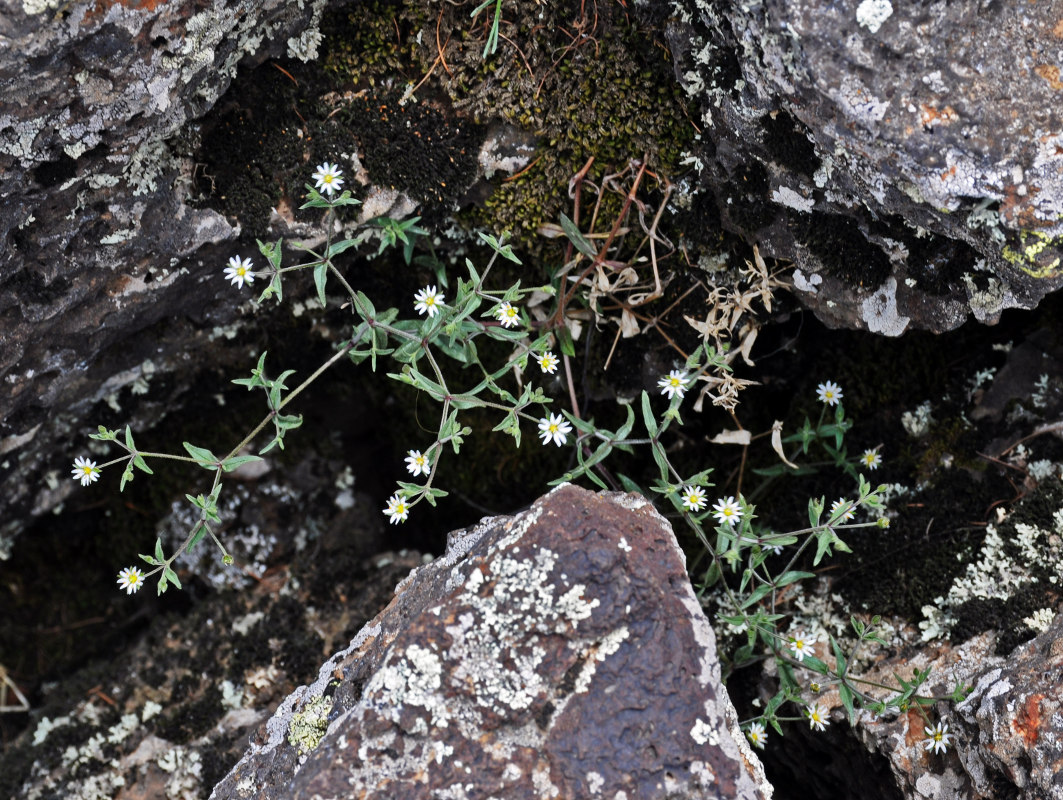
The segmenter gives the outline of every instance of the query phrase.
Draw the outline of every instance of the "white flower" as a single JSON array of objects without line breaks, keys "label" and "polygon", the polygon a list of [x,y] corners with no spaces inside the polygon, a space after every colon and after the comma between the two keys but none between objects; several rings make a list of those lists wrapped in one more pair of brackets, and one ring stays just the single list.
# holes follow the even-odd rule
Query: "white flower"
[{"label": "white flower", "polygon": [[923,745],[927,751],[931,751],[937,753],[941,753],[945,752],[950,744],[953,734],[949,733],[947,724],[939,722],[933,727],[925,727],[924,732],[928,738],[923,741]]},{"label": "white flower", "polygon": [[807,706],[805,713],[810,723],[810,728],[821,731],[831,722],[827,718],[827,711],[817,704]]},{"label": "white flower", "polygon": [[805,633],[801,632],[794,637],[790,638],[789,646],[793,653],[795,658],[801,663],[806,656],[813,656],[812,642],[809,641]]},{"label": "white flower", "polygon": [[410,507],[403,496],[398,493],[394,493],[388,500],[384,513],[389,518],[389,522],[393,524],[397,524],[406,520],[408,516]]},{"label": "white flower", "polygon": [[832,518],[841,511],[840,517],[835,522],[844,522],[850,520],[854,517],[854,510],[851,502],[841,498],[833,502],[830,510],[830,514]]},{"label": "white flower", "polygon": [[658,382],[658,386],[663,394],[670,399],[676,396],[682,399],[688,387],[686,383],[688,379],[687,373],[681,370],[671,370],[668,376],[661,378]]},{"label": "white flower", "polygon": [[742,509],[733,496],[732,497],[720,498],[713,507],[714,515],[720,525],[728,524],[732,527],[739,521],[742,515]]},{"label": "white flower", "polygon": [[542,418],[538,423],[539,435],[543,440],[543,444],[545,445],[552,441],[559,447],[567,441],[567,435],[572,429],[570,424],[559,414],[552,414],[549,418]]},{"label": "white flower", "polygon": [[80,480],[82,486],[86,486],[96,481],[101,473],[95,462],[83,457],[76,457],[74,463],[72,473],[73,479]]},{"label": "white flower", "polygon": [[331,196],[335,191],[339,190],[343,183],[342,174],[337,165],[323,162],[312,175],[312,179],[316,182],[316,186],[319,191]]},{"label": "white flower", "polygon": [[697,512],[704,508],[707,503],[705,492],[700,486],[687,486],[683,488],[681,497],[683,506],[688,510]]},{"label": "white flower", "polygon": [[427,314],[430,319],[438,313],[440,308],[444,305],[444,295],[440,292],[438,292],[436,286],[432,285],[422,289],[415,294],[415,310],[421,315]]},{"label": "white flower", "polygon": [[559,360],[551,351],[547,351],[539,355],[538,355],[536,359],[542,371],[549,374],[553,374],[558,369]]},{"label": "white flower", "polygon": [[407,469],[413,476],[426,475],[430,474],[430,465],[427,457],[417,450],[410,450],[405,460],[407,465]]},{"label": "white flower", "polygon": [[859,461],[863,463],[869,470],[874,470],[878,468],[882,461],[880,454],[874,450],[867,450],[860,456]]},{"label": "white flower", "polygon": [[144,582],[144,578],[140,569],[134,566],[122,569],[118,574],[117,582],[120,590],[125,590],[128,595],[136,592],[140,589]]},{"label": "white flower", "polygon": [[834,406],[842,399],[843,393],[840,386],[831,381],[827,381],[817,386],[817,396],[820,401],[830,406]]},{"label": "white flower", "polygon": [[251,259],[242,259],[238,256],[233,256],[228,260],[228,265],[224,270],[224,276],[234,285],[241,289],[245,284],[252,284],[254,280],[254,274],[251,270],[253,265]]},{"label": "white flower", "polygon": [[517,326],[520,321],[520,315],[519,310],[508,302],[503,302],[496,308],[495,313],[501,323],[504,327],[509,328]]},{"label": "white flower", "polygon": [[758,722],[752,722],[746,732],[747,736],[752,744],[759,749],[764,749],[767,737],[764,725]]}]

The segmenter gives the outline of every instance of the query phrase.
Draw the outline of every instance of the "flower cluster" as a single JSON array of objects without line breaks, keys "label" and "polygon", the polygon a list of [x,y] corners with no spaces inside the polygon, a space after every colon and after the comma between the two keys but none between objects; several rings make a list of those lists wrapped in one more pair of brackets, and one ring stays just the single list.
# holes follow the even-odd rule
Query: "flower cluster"
[{"label": "flower cluster", "polygon": [[810,727],[815,730],[823,731],[830,722],[827,716],[827,710],[817,703],[806,707],[805,714],[809,721]]},{"label": "flower cluster", "polygon": [[713,507],[714,512],[714,516],[720,525],[727,525],[732,527],[742,518],[742,510],[740,505],[732,495],[731,497],[719,499]]},{"label": "flower cluster", "polygon": [[414,297],[415,301],[415,309],[417,313],[423,315],[427,314],[428,318],[433,318],[439,313],[440,309],[444,304],[444,294],[438,291],[435,285],[425,287],[416,293]]},{"label": "flower cluster", "polygon": [[567,435],[572,429],[570,424],[559,414],[551,414],[549,418],[544,417],[538,423],[539,435],[543,440],[543,444],[545,445],[552,441],[558,446],[563,445],[567,440]]},{"label": "flower cluster", "polygon": [[238,288],[252,284],[254,280],[254,274],[251,270],[253,265],[250,259],[243,259],[238,256],[234,256],[229,259],[228,265],[223,272],[226,279],[230,280],[232,284]]},{"label": "flower cluster", "polygon": [[337,165],[323,162],[311,176],[315,182],[317,189],[330,197],[341,188],[344,182],[342,174]]},{"label": "flower cluster", "polygon": [[829,406],[834,406],[842,399],[843,393],[839,385],[831,381],[827,381],[817,386],[817,396],[819,400]]},{"label": "flower cluster", "polygon": [[117,582],[120,590],[125,590],[128,595],[136,592],[140,589],[144,582],[144,577],[140,569],[134,566],[122,569],[118,574]]},{"label": "flower cluster", "polygon": [[426,475],[430,474],[430,465],[427,457],[418,450],[410,450],[405,460],[406,462],[408,471],[414,476]]},{"label": "flower cluster", "polygon": [[685,486],[682,491],[682,504],[688,510],[696,512],[704,508],[707,502],[705,493],[701,486]]},{"label": "flower cluster", "polygon": [[84,457],[77,457],[75,459],[72,471],[74,480],[79,480],[82,486],[86,486],[98,480],[101,470],[97,467],[96,462]]},{"label": "flower cluster", "polygon": [[880,466],[882,461],[881,456],[875,449],[864,450],[864,453],[859,457],[859,461],[865,465],[870,470],[875,470]]},{"label": "flower cluster", "polygon": [[941,753],[945,752],[951,743],[952,734],[948,731],[948,724],[939,722],[934,727],[925,727],[924,732],[928,738],[923,741],[923,746],[928,752]]},{"label": "flower cluster", "polygon": [[759,722],[752,722],[746,732],[748,738],[753,746],[759,749],[764,749],[767,738],[767,734],[764,725]]},{"label": "flower cluster", "polygon": [[503,302],[496,308],[495,313],[499,321],[504,327],[509,328],[517,326],[520,321],[520,310],[508,302]]},{"label": "flower cluster", "polygon": [[669,399],[676,397],[682,399],[688,387],[688,376],[686,372],[679,370],[671,370],[668,376],[661,378],[658,382],[658,386],[661,390],[662,394],[666,395]]},{"label": "flower cluster", "polygon": [[789,646],[792,651],[794,656],[799,662],[803,662],[805,657],[814,655],[812,644],[805,633],[801,632],[795,636],[790,638]]},{"label": "flower cluster", "polygon": [[539,355],[538,355],[536,359],[542,371],[549,374],[553,374],[558,369],[559,360],[551,351],[547,351]]},{"label": "flower cluster", "polygon": [[397,524],[406,520],[408,516],[410,508],[405,497],[398,493],[394,493],[388,500],[384,512],[388,517],[391,524]]}]

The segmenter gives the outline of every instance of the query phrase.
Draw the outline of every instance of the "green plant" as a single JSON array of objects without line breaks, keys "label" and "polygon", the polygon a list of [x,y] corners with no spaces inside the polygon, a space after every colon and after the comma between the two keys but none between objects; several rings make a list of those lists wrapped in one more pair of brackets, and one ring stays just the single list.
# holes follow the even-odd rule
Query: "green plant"
[{"label": "green plant", "polygon": [[[150,555],[140,555],[151,571],[128,566],[119,573],[119,587],[132,594],[156,574],[158,593],[181,584],[173,562],[209,536],[227,565],[234,561],[218,534],[219,502],[225,475],[261,458],[303,423],[288,407],[326,371],[343,360],[376,370],[386,361],[388,378],[415,388],[439,409],[432,442],[407,451],[407,470],[420,482],[401,480],[382,511],[392,524],[402,523],[423,500],[432,505],[448,492],[436,484],[444,458],[457,454],[471,430],[462,415],[476,408],[496,416],[493,430],[512,437],[517,448],[529,422],[545,445],[572,446],[575,465],[553,483],[584,479],[604,489],[624,488],[652,499],[685,523],[703,548],[691,566],[704,603],[715,604],[718,619],[746,633],[746,641],[726,658],[730,671],[772,657],[778,666],[781,687],[758,717],[746,723],[750,740],[762,747],[767,723],[780,733],[783,719],[806,719],[817,729],[827,724],[821,705],[803,703],[799,669],[822,676],[822,685],[835,687],[851,718],[859,706],[881,713],[890,708],[923,707],[938,699],[918,694],[926,673],[891,687],[852,674],[857,650],[882,640],[876,632],[880,619],[850,621],[856,637],[848,651],[831,635],[829,664],[803,632],[784,633],[786,594],[793,585],[816,577],[810,570],[836,551],[849,551],[840,534],[855,528],[886,527],[881,486],[874,489],[856,467],[877,468],[881,459],[877,449],[850,458],[843,442],[853,423],[844,414],[841,388],[829,380],[819,386],[820,416],[784,438],[780,422],[769,433],[780,464],[753,472],[761,483],[743,495],[740,475],[735,490],[709,507],[710,466],[682,474],[673,462],[667,443],[683,422],[680,411],[686,393],[700,383],[710,387],[725,384],[732,370],[727,336],[739,315],[731,312],[728,322],[705,322],[701,344],[656,384],[667,403],[665,409],[645,391],[624,408],[625,420],[612,430],[581,416],[569,361],[576,356],[565,310],[595,271],[623,267],[609,259],[618,224],[598,248],[565,216],[559,225],[573,258],[544,286],[492,288],[488,278],[499,259],[521,265],[510,244],[483,232],[478,238],[491,254],[482,269],[466,257],[462,276],[451,285],[444,264],[431,261],[440,285],[425,286],[412,295],[416,317],[404,318],[396,307],[379,311],[369,297],[351,284],[337,257],[376,236],[381,251],[401,247],[405,262],[412,262],[417,239],[427,233],[416,218],[403,221],[379,218],[366,223],[353,238],[332,241],[336,213],[359,202],[345,190],[338,166],[325,162],[315,173],[302,208],[323,211],[328,235],[320,249],[302,248],[307,258],[293,266],[282,266],[283,241],[257,243],[267,267],[257,272],[250,258],[232,257],[224,275],[240,290],[261,278],[267,283],[258,300],[283,301],[285,275],[298,270],[311,270],[318,302],[328,308],[328,287],[342,291],[352,332],[335,346],[335,352],[292,389],[294,370],[284,369],[271,378],[263,352],[248,377],[233,382],[264,395],[266,414],[223,455],[186,441],[183,454],[141,451],[128,426],[122,432],[101,427],[90,437],[124,451],[102,465],[79,456],[72,474],[85,486],[97,480],[101,469],[122,464],[121,491],[137,471],[153,474],[149,461],[172,460],[195,464],[212,474],[209,488],[186,496],[198,517],[180,546],[168,556],[160,539]],[[779,534],[759,524],[754,501],[778,478],[824,468],[835,467],[855,482],[855,491],[827,508],[825,496],[808,500],[808,527]],[[605,467],[614,452],[632,453],[646,447],[656,475],[646,489],[630,476]],[[554,402],[528,373],[531,363],[550,376],[563,365],[572,409],[554,410]],[[534,325],[526,310],[532,293],[555,301],[554,311]],[[489,366],[481,356],[484,342],[499,342],[509,354]],[[787,702],[804,704],[804,717],[780,717],[779,710]],[[718,440],[748,446],[754,437],[739,429]],[[713,401],[734,412],[738,382],[733,391],[722,393]],[[770,292],[771,282],[757,254],[760,292]],[[799,465],[815,448],[823,451],[827,460]],[[871,521],[852,522],[859,508],[880,515]],[[456,378],[441,365],[447,359],[463,367]],[[786,553],[781,570],[773,558]],[[937,744],[948,739],[938,727]],[[962,697],[962,686],[948,697]]]}]

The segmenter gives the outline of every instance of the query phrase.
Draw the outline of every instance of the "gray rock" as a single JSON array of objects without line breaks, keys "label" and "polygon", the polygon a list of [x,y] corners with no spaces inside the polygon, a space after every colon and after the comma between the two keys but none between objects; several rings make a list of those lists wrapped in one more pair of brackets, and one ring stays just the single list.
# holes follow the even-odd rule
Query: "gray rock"
[{"label": "gray rock", "polygon": [[725,226],[760,244],[761,253],[794,262],[794,289],[825,323],[896,336],[909,329],[950,330],[970,317],[993,324],[1005,308],[1030,308],[1063,283],[1063,121],[1059,112],[1060,70],[1053,57],[1062,35],[1056,6],[1030,0],[980,3],[790,0],[743,3],[685,0],[670,37],[680,81],[701,106],[699,122],[708,145],[700,155],[703,186],[712,192]]},{"label": "gray rock", "polygon": [[315,683],[295,691],[264,726],[241,761],[215,789],[212,798],[445,797],[760,798],[772,795],[759,763],[745,743],[719,675],[713,634],[687,580],[683,558],[669,525],[643,500],[630,495],[598,494],[564,484],[517,516],[488,518],[475,527],[450,534],[446,556],[413,572],[398,588],[394,602],[323,666]]},{"label": "gray rock", "polygon": [[311,57],[323,2],[220,0],[204,3],[113,3],[4,0],[0,5],[0,170],[0,426],[0,478],[4,483],[0,557],[25,517],[57,506],[69,491],[69,440],[92,406],[150,372],[187,371],[213,328],[224,326],[236,315],[234,304],[217,300],[229,288],[219,275],[238,232],[218,212],[190,208],[192,120],[205,113],[228,87],[238,65],[284,54]]}]

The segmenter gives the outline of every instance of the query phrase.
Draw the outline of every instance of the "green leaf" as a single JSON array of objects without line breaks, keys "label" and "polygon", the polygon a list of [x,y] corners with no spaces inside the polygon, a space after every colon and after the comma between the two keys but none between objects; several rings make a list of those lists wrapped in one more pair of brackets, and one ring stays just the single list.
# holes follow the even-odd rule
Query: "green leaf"
[{"label": "green leaf", "polygon": [[832,553],[830,549],[833,539],[836,538],[830,530],[822,530],[815,534],[817,541],[817,550],[813,562],[813,566],[818,566],[824,555]]},{"label": "green leaf", "polygon": [[166,591],[167,587],[167,578],[164,572],[160,577],[157,590],[158,595],[160,595]]},{"label": "green leaf", "polygon": [[621,473],[617,473],[616,478],[618,479],[625,491],[641,495],[645,497],[647,494],[640,485],[627,476]]},{"label": "green leaf", "polygon": [[282,243],[283,239],[279,239],[274,243],[266,243],[256,239],[257,244],[261,254],[267,259],[274,269],[279,269],[281,265],[282,255]]},{"label": "green leaf", "polygon": [[139,557],[150,565],[156,565],[159,563],[154,557],[147,555],[142,554],[138,554]]},{"label": "green leaf", "polygon": [[742,601],[739,607],[745,609],[754,604],[772,591],[774,587],[769,584],[764,584],[753,590],[746,599]]},{"label": "green leaf", "polygon": [[560,216],[560,221],[562,229],[567,237],[580,253],[592,259],[596,259],[598,255],[598,251],[582,233],[573,221],[566,215],[562,212]]},{"label": "green leaf", "polygon": [[124,437],[126,446],[130,451],[135,451],[135,446],[131,434],[130,427],[127,425],[125,429],[125,433]]},{"label": "green leaf", "polygon": [[780,576],[775,582],[776,589],[792,583],[797,581],[815,577],[815,573],[800,571],[787,571]]},{"label": "green leaf", "polygon": [[563,354],[571,358],[575,356],[575,351],[574,342],[567,326],[557,329],[557,335],[559,347]]},{"label": "green leaf", "polygon": [[127,465],[123,473],[120,483],[120,492],[124,490],[126,483],[134,479],[134,473],[131,465]]},{"label": "green leaf", "polygon": [[327,277],[328,267],[328,262],[323,262],[314,267],[313,275],[319,301],[323,308],[327,308],[327,301],[325,293],[325,289]]},{"label": "green leaf", "polygon": [[183,446],[189,454],[199,465],[211,470],[216,469],[219,459],[209,450],[195,446],[187,442],[182,442]]},{"label": "green leaf", "polygon": [[153,470],[149,468],[144,460],[140,454],[138,454],[133,457],[133,465],[142,471],[148,474],[153,474]]},{"label": "green leaf", "polygon": [[832,634],[830,640],[833,653],[835,657],[836,665],[836,672],[839,677],[843,677],[846,673],[848,665],[844,653]]},{"label": "green leaf", "polygon": [[648,393],[644,389],[641,394],[641,405],[643,420],[650,437],[656,437],[658,430],[658,426],[656,418],[652,410]]},{"label": "green leaf", "polygon": [[186,549],[186,553],[191,553],[194,548],[204,537],[208,531],[206,526],[203,522],[199,522],[193,532]]},{"label": "green leaf", "polygon": [[347,239],[331,244],[327,250],[325,256],[326,260],[330,260],[335,256],[345,251],[362,243],[363,239],[361,236],[355,239]]},{"label": "green leaf", "polygon": [[825,505],[825,498],[821,496],[818,500],[814,499],[809,499],[808,511],[810,526],[814,528],[820,526],[820,521]]},{"label": "green leaf", "polygon": [[159,562],[165,561],[162,542],[161,543],[161,538],[157,538],[155,549],[155,559]]},{"label": "green leaf", "polygon": [[175,572],[169,566],[164,567],[163,574],[164,578],[173,583],[178,589],[182,588],[181,584]]},{"label": "green leaf", "polygon": [[842,702],[847,711],[849,719],[851,725],[855,723],[855,719],[854,696],[852,691],[846,683],[842,682],[839,686],[839,695]]},{"label": "green leaf", "polygon": [[222,469],[226,472],[231,472],[243,465],[249,463],[264,460],[257,456],[250,455],[248,456],[235,456],[225,460],[222,464]]}]

